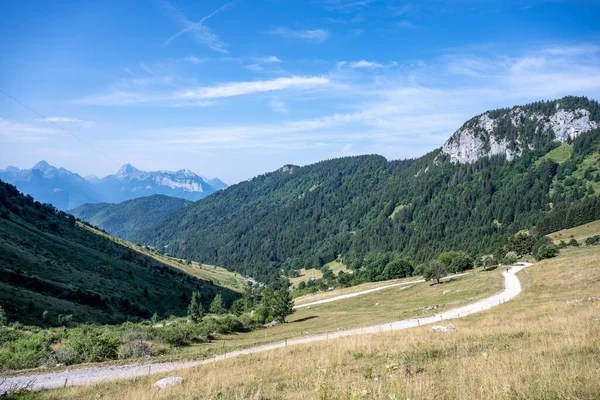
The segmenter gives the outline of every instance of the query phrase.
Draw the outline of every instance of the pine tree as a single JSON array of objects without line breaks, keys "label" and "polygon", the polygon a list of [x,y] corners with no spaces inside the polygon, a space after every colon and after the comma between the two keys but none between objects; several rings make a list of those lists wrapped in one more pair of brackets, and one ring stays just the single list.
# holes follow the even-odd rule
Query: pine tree
[{"label": "pine tree", "polygon": [[204,309],[202,304],[200,292],[196,291],[192,293],[192,298],[188,307],[188,316],[195,322],[200,322],[204,315]]},{"label": "pine tree", "polygon": [[6,325],[7,321],[7,317],[5,312],[1,305],[0,306],[0,326],[2,326]]},{"label": "pine tree", "polygon": [[210,313],[219,314],[223,314],[227,312],[227,310],[225,306],[224,305],[223,299],[221,294],[217,294],[212,301],[209,309]]}]

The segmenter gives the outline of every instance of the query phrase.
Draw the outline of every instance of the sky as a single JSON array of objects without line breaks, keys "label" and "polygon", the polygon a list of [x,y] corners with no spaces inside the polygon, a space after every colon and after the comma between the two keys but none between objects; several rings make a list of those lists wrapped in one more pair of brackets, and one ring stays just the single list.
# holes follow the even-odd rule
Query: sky
[{"label": "sky", "polygon": [[177,170],[185,168],[232,184],[289,164],[304,165],[330,158],[363,154],[380,154],[389,159],[418,157],[441,146],[466,120],[487,110],[580,94],[600,101],[600,1],[438,0],[415,2],[388,0],[205,0],[57,1],[5,0],[0,5],[0,169],[10,165],[28,169],[41,159],[83,175],[93,174],[103,177],[127,162],[142,170]]}]

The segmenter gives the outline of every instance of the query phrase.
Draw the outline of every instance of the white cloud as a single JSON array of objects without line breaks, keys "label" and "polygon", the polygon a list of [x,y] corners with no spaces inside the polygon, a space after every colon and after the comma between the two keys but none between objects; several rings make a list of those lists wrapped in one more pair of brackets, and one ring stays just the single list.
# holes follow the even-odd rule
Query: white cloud
[{"label": "white cloud", "polygon": [[211,99],[238,96],[264,92],[278,91],[288,89],[306,89],[325,86],[330,83],[328,79],[324,77],[311,77],[291,76],[293,77],[278,78],[270,80],[243,82],[236,82],[219,85],[211,87],[203,87],[181,91],[174,96],[183,99]]},{"label": "white cloud", "polygon": [[289,38],[301,39],[304,40],[319,43],[321,43],[327,40],[329,36],[329,32],[323,29],[295,30],[283,27],[279,27],[275,29],[268,32],[269,34]]},{"label": "white cloud", "polygon": [[200,87],[190,87],[170,92],[146,92],[114,90],[107,94],[87,97],[77,101],[77,103],[95,105],[120,105],[149,104],[169,106],[198,105],[204,106],[208,104],[204,100],[209,100],[269,92],[288,90],[304,90],[325,87],[331,84],[328,78],[320,76],[293,76],[289,77],[282,77],[269,80],[224,83],[219,85]]},{"label": "white cloud", "polygon": [[364,60],[359,60],[361,61],[355,61],[348,64],[351,68],[365,68],[370,69],[375,68],[379,68],[383,67],[383,65],[376,62],[372,62]]}]

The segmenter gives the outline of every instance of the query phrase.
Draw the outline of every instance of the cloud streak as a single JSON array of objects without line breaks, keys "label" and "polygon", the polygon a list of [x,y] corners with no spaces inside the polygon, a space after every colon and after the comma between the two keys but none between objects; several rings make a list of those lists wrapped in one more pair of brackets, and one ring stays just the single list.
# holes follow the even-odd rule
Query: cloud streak
[{"label": "cloud streak", "polygon": [[205,101],[270,92],[289,90],[307,90],[326,87],[332,84],[327,77],[319,76],[292,76],[265,80],[223,83],[219,85],[187,88],[167,93],[159,93],[128,91],[114,91],[107,94],[88,97],[78,100],[78,104],[99,105],[123,105],[148,104],[170,106],[176,105],[181,106],[188,104],[192,106],[199,101],[202,106],[208,105]]},{"label": "cloud streak", "polygon": [[329,37],[329,33],[327,30],[319,29],[295,30],[283,27],[278,27],[268,32],[269,34],[282,37],[295,39],[299,39],[311,42],[320,43],[326,41]]},{"label": "cloud streak", "polygon": [[233,2],[227,3],[196,22],[192,22],[182,13],[169,3],[164,0],[161,4],[173,17],[178,22],[182,29],[167,39],[163,44],[167,46],[174,40],[186,33],[190,33],[198,42],[202,43],[211,49],[218,52],[227,53],[227,44],[220,39],[211,29],[204,25],[206,21],[221,12],[232,6]]}]

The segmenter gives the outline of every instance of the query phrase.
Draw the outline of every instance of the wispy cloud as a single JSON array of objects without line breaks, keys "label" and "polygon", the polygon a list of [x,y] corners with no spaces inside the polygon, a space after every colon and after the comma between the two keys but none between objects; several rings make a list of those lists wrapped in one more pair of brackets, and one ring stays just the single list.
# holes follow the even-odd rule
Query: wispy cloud
[{"label": "wispy cloud", "polygon": [[331,11],[346,12],[351,12],[368,6],[378,1],[379,0],[319,0],[325,8]]},{"label": "wispy cloud", "polygon": [[281,60],[275,56],[265,56],[267,57],[252,58],[250,59],[252,63],[245,66],[251,70],[257,72],[263,71],[267,65],[280,64]]},{"label": "wispy cloud", "polygon": [[321,29],[295,30],[283,27],[279,27],[268,32],[269,34],[289,38],[301,39],[304,40],[319,43],[321,43],[327,40],[329,36],[329,32],[327,30]]},{"label": "wispy cloud", "polygon": [[161,4],[177,22],[181,26],[181,30],[165,40],[164,45],[168,45],[174,40],[182,35],[187,33],[191,34],[194,39],[215,51],[223,53],[227,53],[227,44],[220,39],[212,30],[205,25],[205,22],[220,12],[230,7],[233,3],[233,1],[222,6],[203,18],[196,22],[191,21],[180,11],[167,1],[163,1]]},{"label": "wispy cloud", "polygon": [[288,108],[287,108],[286,104],[277,97],[271,99],[268,103],[269,107],[275,111],[275,112],[283,114],[288,114],[289,112]]},{"label": "wispy cloud", "polygon": [[26,123],[0,118],[0,142],[12,142],[35,143],[43,142],[51,140],[51,136],[57,132],[56,129],[45,126],[41,123],[37,124]]},{"label": "wispy cloud", "polygon": [[195,64],[200,64],[204,62],[204,60],[195,56],[191,55],[177,60],[178,61]]},{"label": "wispy cloud", "polygon": [[351,68],[356,68],[360,69],[363,68],[368,69],[379,68],[383,67],[383,65],[379,63],[370,61],[362,60],[358,61],[354,61],[346,64]]},{"label": "wispy cloud", "polygon": [[53,116],[51,117],[47,117],[44,121],[48,121],[60,124],[71,124],[78,125],[86,127],[92,126],[94,122],[79,119],[77,118],[58,116]]},{"label": "wispy cloud", "polygon": [[318,76],[314,77],[293,76],[291,77],[279,78],[268,80],[244,82],[236,82],[219,85],[211,87],[204,87],[196,88],[179,92],[174,96],[184,99],[210,99],[230,97],[266,92],[278,91],[288,89],[306,89],[325,86],[330,83],[328,78]]},{"label": "wispy cloud", "polygon": [[123,105],[146,104],[168,106],[182,106],[186,104],[190,106],[199,105],[203,106],[210,105],[207,101],[238,96],[287,90],[305,90],[329,86],[331,82],[327,77],[319,76],[293,76],[289,77],[282,77],[269,80],[263,80],[239,82],[232,82],[211,86],[189,87],[169,92],[154,92],[127,90],[115,90],[107,94],[87,97],[77,101],[77,103],[95,105]]}]

